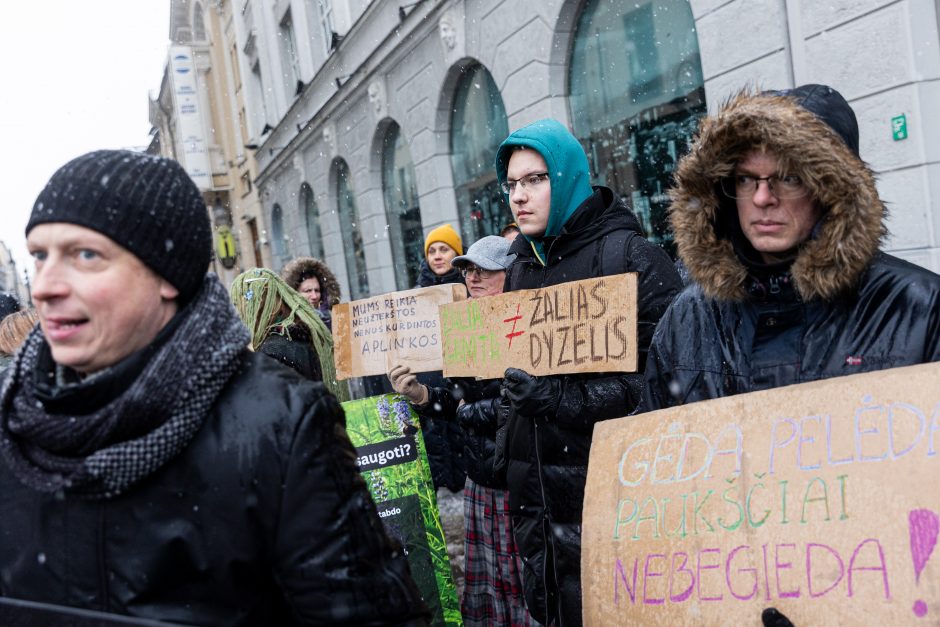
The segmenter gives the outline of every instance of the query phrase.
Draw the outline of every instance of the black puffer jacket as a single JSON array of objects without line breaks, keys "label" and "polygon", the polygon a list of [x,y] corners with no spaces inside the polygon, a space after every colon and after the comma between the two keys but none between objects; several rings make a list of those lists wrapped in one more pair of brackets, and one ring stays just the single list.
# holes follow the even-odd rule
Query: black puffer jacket
[{"label": "black puffer jacket", "polygon": [[392,625],[423,615],[423,605],[408,573],[408,565],[386,537],[373,503],[355,465],[355,452],[344,431],[342,409],[320,384],[311,383],[267,357],[245,351],[241,368],[225,387],[196,436],[179,456],[118,498],[88,501],[68,495],[40,493],[24,486],[7,471],[0,472],[0,492],[4,501],[0,548],[0,593],[5,596],[158,619],[181,624],[218,625]]},{"label": "black puffer jacket", "polygon": [[[456,423],[448,419],[426,415],[422,425],[422,433],[424,437],[430,467],[435,488],[445,487],[453,492],[463,491],[466,477],[466,468],[463,456],[464,445],[462,432]],[[439,285],[464,283],[464,279],[455,267],[443,275],[434,275],[426,261],[422,261],[417,288]],[[431,389],[447,386],[441,371],[421,373],[417,375],[418,381]]]},{"label": "black puffer jacket", "polygon": [[310,333],[305,325],[293,324],[286,330],[280,327],[272,331],[259,347],[260,352],[273,358],[293,369],[306,378],[313,381],[322,381],[322,373],[319,358],[311,343]]},{"label": "black puffer jacket", "polygon": [[[642,374],[561,375],[562,395],[555,415],[521,416],[510,413],[506,442],[508,482],[515,537],[524,565],[523,575],[527,607],[534,617],[544,622],[547,609],[560,605],[562,625],[572,625],[581,623],[580,529],[587,465],[595,422],[631,414],[642,395]],[[643,239],[637,218],[608,188],[600,187],[574,211],[558,237],[546,242],[547,265],[540,264],[527,240],[519,236],[510,250],[519,255],[507,273],[505,291],[539,288],[588,278],[632,272],[638,272],[638,341],[640,365],[659,319],[682,284],[667,253]],[[545,594],[559,597],[546,600]]]},{"label": "black puffer jacket", "polygon": [[[940,276],[877,250],[884,230],[885,211],[871,172],[849,146],[858,146],[857,130],[841,140],[828,125],[788,97],[741,94],[704,123],[690,154],[680,163],[670,216],[679,253],[692,281],[662,319],[652,344],[646,370],[647,392],[643,407],[647,410],[826,378],[940,360]],[[799,176],[826,211],[811,238],[801,246],[793,262],[769,268],[754,261],[754,254],[736,226],[735,206],[720,196],[715,183],[731,172],[747,147],[759,145],[789,159],[788,173]],[[823,110],[827,119],[855,119],[847,104],[822,87],[815,94],[827,100]]]},{"label": "black puffer jacket", "polygon": [[[422,417],[437,420],[448,420],[462,431],[463,459],[467,475],[476,484],[492,488],[506,489],[504,473],[495,473],[496,444],[495,440],[501,403],[504,416],[508,409],[508,402],[500,397],[500,380],[479,381],[468,378],[444,379],[444,385],[439,387],[429,387],[429,399],[425,406],[417,410]],[[458,420],[459,407],[462,420]],[[458,405],[464,400],[464,408]]]}]

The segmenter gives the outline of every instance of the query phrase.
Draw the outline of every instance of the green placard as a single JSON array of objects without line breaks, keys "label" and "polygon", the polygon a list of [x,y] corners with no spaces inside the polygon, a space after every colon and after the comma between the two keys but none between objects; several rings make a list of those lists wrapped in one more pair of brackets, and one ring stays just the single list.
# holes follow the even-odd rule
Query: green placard
[{"label": "green placard", "polygon": [[434,626],[460,626],[462,621],[455,585],[452,578],[445,540],[418,416],[407,401],[396,395],[383,395],[343,403],[349,438],[357,450],[359,467],[389,535],[400,542],[408,558],[412,575],[426,603],[431,610]]},{"label": "green placard", "polygon": [[906,115],[902,114],[891,118],[891,123],[893,140],[897,141],[906,139],[908,136],[908,131],[906,121]]}]

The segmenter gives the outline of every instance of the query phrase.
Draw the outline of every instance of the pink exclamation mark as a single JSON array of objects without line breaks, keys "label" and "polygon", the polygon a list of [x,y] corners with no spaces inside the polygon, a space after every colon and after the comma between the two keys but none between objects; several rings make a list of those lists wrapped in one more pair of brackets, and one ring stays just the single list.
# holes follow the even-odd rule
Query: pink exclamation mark
[{"label": "pink exclamation mark", "polygon": [[[933,511],[925,509],[919,509],[909,511],[910,546],[915,572],[915,582],[919,584],[919,578],[936,545],[938,536],[940,532],[940,518]],[[917,617],[924,617],[928,611],[926,603],[919,599],[914,602],[913,611]]]}]

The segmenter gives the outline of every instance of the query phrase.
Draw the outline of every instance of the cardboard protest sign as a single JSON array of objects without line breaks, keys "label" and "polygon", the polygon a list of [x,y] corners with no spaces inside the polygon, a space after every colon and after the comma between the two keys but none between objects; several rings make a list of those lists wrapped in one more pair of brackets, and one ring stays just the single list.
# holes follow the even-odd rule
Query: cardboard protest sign
[{"label": "cardboard protest sign", "polygon": [[356,301],[335,305],[332,309],[332,326],[337,379],[342,380],[351,377],[386,374],[393,364],[409,365],[414,373],[442,370],[440,324],[438,318],[438,307],[442,304],[466,299],[466,288],[461,284],[450,284],[418,289],[390,293]]},{"label": "cardboard protest sign", "polygon": [[759,625],[761,609],[775,606],[797,625],[849,624],[910,625],[926,615],[934,625],[940,618],[940,557],[934,553],[940,522],[940,363],[850,376],[714,400],[601,423],[595,426],[584,505],[582,568],[585,625],[640,624]]},{"label": "cardboard protest sign", "polygon": [[432,612],[433,624],[437,626],[460,626],[462,621],[455,585],[452,578],[445,540],[419,420],[407,401],[396,395],[384,395],[342,403],[346,416],[347,432],[353,445],[357,448],[357,464],[377,506],[378,512],[389,535],[400,543],[408,559],[411,572],[425,602]]},{"label": "cardboard protest sign", "polygon": [[521,290],[442,306],[440,312],[443,335],[444,376],[501,377],[508,366],[520,368],[534,375],[543,375],[582,372],[635,371],[637,367],[637,275],[632,273],[571,282],[535,290]]}]

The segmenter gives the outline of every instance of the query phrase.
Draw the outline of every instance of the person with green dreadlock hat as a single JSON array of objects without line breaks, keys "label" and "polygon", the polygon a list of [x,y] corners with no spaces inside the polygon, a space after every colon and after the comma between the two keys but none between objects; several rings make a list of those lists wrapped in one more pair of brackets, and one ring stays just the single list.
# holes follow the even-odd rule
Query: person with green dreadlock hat
[{"label": "person with green dreadlock hat", "polygon": [[251,333],[251,349],[274,358],[311,380],[324,382],[325,386],[341,401],[349,400],[348,387],[336,380],[333,356],[333,343],[331,333],[320,317],[305,298],[271,270],[264,268],[256,268],[245,272],[235,278],[230,289],[231,298],[239,315]]}]

